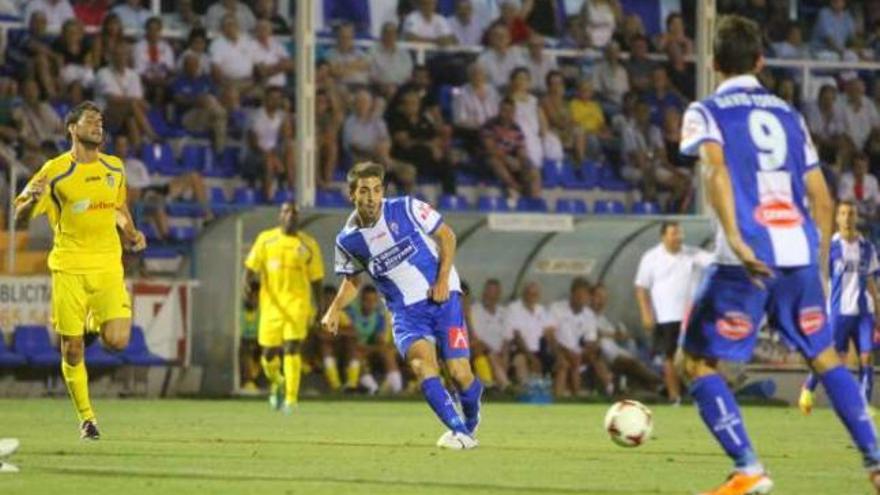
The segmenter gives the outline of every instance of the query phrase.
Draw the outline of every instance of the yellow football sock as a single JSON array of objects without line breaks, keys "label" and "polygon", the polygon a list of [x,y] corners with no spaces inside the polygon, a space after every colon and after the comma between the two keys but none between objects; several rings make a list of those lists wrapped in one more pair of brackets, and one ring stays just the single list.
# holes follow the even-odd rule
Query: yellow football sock
[{"label": "yellow football sock", "polygon": [[329,387],[334,391],[338,390],[341,386],[341,381],[338,370],[336,360],[335,358],[329,356],[324,358],[324,370],[325,378]]},{"label": "yellow football sock", "polygon": [[299,353],[295,354],[284,354],[284,360],[285,392],[285,400],[286,404],[296,404],[298,400],[298,395],[300,384],[302,361],[301,355]]},{"label": "yellow football sock", "polygon": [[272,386],[276,386],[281,383],[283,378],[281,374],[281,363],[279,357],[274,355],[271,359],[267,359],[264,355],[261,358],[261,366],[269,382]]},{"label": "yellow football sock", "polygon": [[77,365],[72,366],[62,361],[62,373],[71,398],[77,410],[78,418],[80,422],[96,419],[90,403],[88,387],[88,376],[84,362],[80,361]]},{"label": "yellow football sock", "polygon": [[493,375],[491,366],[489,360],[484,354],[474,359],[474,370],[477,376],[485,386],[493,386]]},{"label": "yellow football sock", "polygon": [[361,366],[359,360],[355,359],[351,359],[349,363],[346,370],[346,388],[356,388],[358,384],[358,380],[360,376],[360,372]]}]

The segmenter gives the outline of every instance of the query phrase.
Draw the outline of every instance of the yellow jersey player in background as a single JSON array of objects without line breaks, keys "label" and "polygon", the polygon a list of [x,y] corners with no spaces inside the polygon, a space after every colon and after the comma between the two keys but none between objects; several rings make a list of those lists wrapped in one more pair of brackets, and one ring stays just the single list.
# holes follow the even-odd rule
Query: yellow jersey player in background
[{"label": "yellow jersey player in background", "polygon": [[[280,208],[279,219],[280,226],[263,232],[258,235],[245,262],[244,298],[249,298],[259,287],[259,319],[258,342],[262,350],[261,362],[264,372],[270,383],[269,404],[275,409],[282,409],[285,414],[291,414],[297,403],[302,365],[301,348],[309,327],[313,326],[317,314],[316,305],[320,299],[320,294],[324,273],[324,268],[319,245],[314,238],[298,229],[298,211],[296,205],[286,201]],[[283,353],[283,377],[281,358]]]},{"label": "yellow jersey player in background", "polygon": [[78,414],[82,439],[99,439],[95,414],[90,404],[87,372],[83,361],[85,320],[88,314],[107,347],[114,350],[123,350],[128,342],[131,323],[131,302],[125,286],[119,230],[126,248],[136,251],[144,249],[146,244],[143,234],[136,229],[126,205],[126,185],[123,162],[117,157],[98,152],[104,140],[103,119],[100,109],[93,102],[83,102],[69,112],[64,122],[72,142],[71,150],[47,161],[32,178],[15,202],[16,224],[29,217],[46,214],[54,232],[53,247],[47,260],[52,278],[52,324],[61,338],[62,374]]}]

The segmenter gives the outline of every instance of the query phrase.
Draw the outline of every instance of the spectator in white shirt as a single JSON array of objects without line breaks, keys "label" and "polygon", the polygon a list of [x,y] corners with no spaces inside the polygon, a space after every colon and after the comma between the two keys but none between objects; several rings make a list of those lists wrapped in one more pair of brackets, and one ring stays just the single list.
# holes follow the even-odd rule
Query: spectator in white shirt
[{"label": "spectator in white shirt", "polygon": [[175,12],[163,14],[163,25],[169,32],[176,33],[184,37],[188,37],[192,29],[197,28],[203,28],[204,26],[202,17],[193,8],[192,0],[176,0],[175,5]]},{"label": "spectator in white shirt", "polygon": [[678,375],[673,364],[673,359],[677,350],[678,338],[686,310],[691,300],[701,270],[711,263],[712,255],[698,248],[683,245],[684,233],[680,225],[674,221],[664,221],[661,225],[661,242],[643,255],[640,261],[635,279],[635,291],[644,330],[653,335],[654,352],[664,358],[664,378],[667,388],[669,401],[679,404],[681,397],[681,387]]},{"label": "spectator in white shirt", "polygon": [[501,304],[502,286],[498,279],[491,278],[485,282],[479,303],[471,306],[472,327],[470,327],[472,344],[488,357],[495,385],[502,390],[507,389],[510,385],[510,380],[507,373],[511,365],[509,351],[511,336],[505,327],[506,321],[506,308]]},{"label": "spectator in white shirt", "polygon": [[388,22],[383,25],[380,40],[369,54],[369,70],[371,83],[379,85],[381,94],[393,94],[399,86],[409,80],[413,69],[412,55],[406,50],[400,48],[397,43],[398,37],[396,23]]},{"label": "spectator in white shirt", "polygon": [[500,6],[503,2],[503,0],[470,0],[474,12],[473,16],[480,27],[481,32],[485,32],[487,28],[499,19],[500,15]]},{"label": "spectator in white shirt", "polygon": [[524,55],[525,64],[529,69],[532,80],[532,90],[541,93],[546,93],[547,89],[546,84],[546,78],[549,73],[557,68],[557,64],[555,56],[545,53],[544,50],[545,41],[542,35],[536,34],[532,34],[529,39],[527,45],[527,50]]},{"label": "spectator in white shirt", "polygon": [[265,198],[271,198],[275,180],[285,180],[290,190],[294,189],[295,179],[295,156],[293,127],[290,116],[284,104],[284,98],[281,88],[270,87],[265,90],[263,105],[254,110],[249,120],[247,137],[248,145],[246,157],[241,170],[242,177],[251,184],[260,183]]},{"label": "spectator in white shirt", "polygon": [[586,363],[596,376],[604,391],[609,396],[613,394],[613,385],[611,375],[601,358],[599,352],[596,319],[589,305],[591,297],[591,288],[589,283],[584,277],[576,277],[571,283],[568,299],[559,301],[551,305],[549,312],[555,327],[555,335],[558,346],[555,356],[554,373],[554,392],[557,397],[565,397],[573,394],[581,397],[581,363]]},{"label": "spectator in white shirt", "polygon": [[112,10],[120,19],[126,31],[132,31],[140,33],[144,30],[146,22],[152,15],[150,11],[142,6],[142,0],[125,0],[125,2],[115,6]]},{"label": "spectator in white shirt", "polygon": [[617,0],[586,0],[583,4],[580,16],[582,25],[586,32],[590,46],[601,49],[605,47],[611,40],[616,29],[617,21],[622,17],[622,9]]},{"label": "spectator in white shirt", "polygon": [[249,35],[240,31],[238,21],[234,15],[228,13],[223,19],[221,36],[216,37],[211,43],[209,50],[212,67],[212,76],[219,87],[229,84],[236,86],[242,94],[247,93],[254,85],[255,54],[256,50],[255,43]]},{"label": "spectator in white shirt", "polygon": [[205,17],[206,28],[210,31],[218,31],[223,30],[224,18],[228,15],[232,15],[236,18],[239,28],[246,32],[251,32],[254,28],[256,24],[256,18],[248,5],[238,0],[222,0],[210,6]]},{"label": "spectator in white shirt", "polygon": [[46,20],[46,30],[52,33],[59,33],[64,22],[75,17],[71,4],[68,0],[30,0],[25,7],[23,19],[30,21],[32,13],[39,11],[44,13]]},{"label": "spectator in white shirt", "polygon": [[152,141],[159,139],[147,118],[147,114],[149,107],[144,98],[144,92],[140,77],[134,70],[127,66],[132,55],[129,43],[123,42],[112,47],[111,64],[99,70],[96,77],[96,97],[98,104],[102,107],[108,128],[112,131],[125,128],[133,145],[138,150],[142,143],[142,137],[145,136]]},{"label": "spectator in white shirt", "polygon": [[511,343],[511,361],[514,367],[518,384],[523,385],[531,378],[539,377],[551,370],[553,355],[552,351],[556,349],[555,330],[553,321],[546,309],[541,303],[541,287],[535,282],[528,282],[523,289],[521,298],[511,303],[507,309],[505,332],[510,335]]},{"label": "spectator in white shirt", "polygon": [[869,157],[863,153],[857,153],[852,162],[852,170],[842,174],[837,191],[838,199],[842,201],[849,201],[855,204],[859,213],[859,217],[862,222],[872,222],[878,220],[878,206],[880,206],[880,189],[877,178],[869,172]]},{"label": "spectator in white shirt", "polygon": [[467,68],[468,78],[468,83],[461,87],[454,90],[452,104],[452,119],[456,135],[463,140],[465,149],[472,153],[478,153],[480,147],[480,128],[490,119],[498,115],[499,105],[499,96],[494,87],[489,84],[486,73],[483,67],[477,63],[473,63]]},{"label": "spectator in white shirt", "polygon": [[419,0],[418,5],[418,9],[410,13],[404,20],[402,30],[405,40],[421,42],[432,43],[443,46],[455,44],[456,39],[446,18],[436,13],[436,0]]},{"label": "spectator in white shirt", "polygon": [[477,63],[483,67],[487,74],[491,83],[500,90],[508,84],[510,75],[516,67],[527,65],[521,51],[515,47],[511,47],[509,30],[504,25],[496,24],[490,30],[488,34],[488,49],[481,53],[477,59]]},{"label": "spectator in white shirt", "polygon": [[604,58],[595,68],[593,72],[593,80],[594,88],[598,93],[600,99],[606,107],[610,107],[613,113],[619,111],[624,94],[630,89],[629,76],[626,69],[620,62],[620,48],[616,42],[610,42],[604,52]]},{"label": "spectator in white shirt", "polygon": [[870,99],[865,97],[865,89],[864,82],[854,73],[847,73],[842,76],[846,81],[845,86],[845,98],[838,102],[840,106],[847,134],[851,139],[857,150],[862,150],[872,133],[877,132],[880,127],[880,115],[875,105]]},{"label": "spectator in white shirt", "polygon": [[343,23],[336,28],[336,46],[327,52],[326,59],[330,64],[332,74],[341,82],[348,85],[364,85],[368,83],[370,74],[370,61],[366,54],[354,44],[355,36],[355,26],[350,23]]},{"label": "spectator in white shirt", "polygon": [[212,71],[212,65],[210,56],[208,50],[209,48],[207,34],[203,28],[198,27],[190,30],[185,48],[177,58],[176,67],[178,72],[182,72],[184,63],[186,58],[191,55],[196,57],[199,62],[199,75],[211,75]]},{"label": "spectator in white shirt", "polygon": [[473,3],[469,0],[459,0],[456,5],[456,9],[454,14],[449,20],[450,28],[456,39],[457,43],[461,45],[472,46],[480,45],[482,39],[484,28],[474,14]]},{"label": "spectator in white shirt", "polygon": [[152,17],[147,21],[145,37],[134,46],[134,65],[137,72],[148,86],[166,86],[175,68],[175,59],[171,45],[162,38],[163,21],[158,17]]},{"label": "spectator in white shirt", "polygon": [[256,22],[254,49],[255,72],[264,86],[286,87],[288,82],[287,74],[294,72],[295,64],[288,51],[282,43],[273,37],[271,21],[264,19]]}]

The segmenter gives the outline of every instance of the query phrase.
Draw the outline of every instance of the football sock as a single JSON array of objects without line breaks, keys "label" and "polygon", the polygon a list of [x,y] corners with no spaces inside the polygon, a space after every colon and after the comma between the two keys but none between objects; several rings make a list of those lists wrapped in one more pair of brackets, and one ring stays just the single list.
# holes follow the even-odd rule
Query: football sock
[{"label": "football sock", "polygon": [[865,399],[866,404],[870,405],[872,396],[874,378],[873,367],[871,366],[862,366],[859,370],[860,386],[863,396]]},{"label": "football sock", "polygon": [[328,356],[323,359],[324,365],[324,372],[327,383],[330,388],[335,391],[342,387],[336,360],[333,356]]},{"label": "football sock", "polygon": [[402,375],[401,375],[400,371],[393,371],[388,373],[386,377],[386,381],[392,393],[396,394],[401,392],[403,387]]},{"label": "football sock", "polygon": [[810,372],[807,377],[803,386],[805,388],[812,392],[815,391],[820,381],[819,377],[816,373]]},{"label": "football sock", "polygon": [[302,358],[299,353],[293,354],[286,353],[283,360],[284,364],[285,388],[285,404],[296,404],[298,400],[298,394],[300,386],[300,382],[302,362]]},{"label": "football sock", "polygon": [[277,355],[269,359],[262,355],[260,360],[263,371],[269,382],[273,387],[277,386],[282,381],[281,368],[281,361]]},{"label": "football sock", "polygon": [[862,453],[864,457],[866,465],[874,465],[880,462],[880,453],[878,449],[875,430],[872,420],[867,413],[864,399],[855,380],[844,366],[840,365],[822,374],[820,378],[835,411],[848,430],[854,442]]},{"label": "football sock", "polygon": [[491,365],[488,358],[484,355],[474,357],[474,371],[478,378],[488,387],[493,387],[493,375]]},{"label": "football sock", "polygon": [[360,384],[366,389],[369,394],[373,394],[377,392],[379,388],[379,386],[374,376],[370,373],[364,373],[360,380]]},{"label": "football sock", "polygon": [[75,405],[80,423],[87,420],[95,420],[95,415],[92,409],[89,397],[88,381],[88,377],[84,361],[72,366],[62,360],[62,373],[70,396]]},{"label": "football sock", "polygon": [[423,380],[421,384],[421,389],[424,396],[429,405],[441,421],[451,430],[455,432],[467,433],[464,422],[456,409],[453,401],[447,390],[442,385],[439,377],[435,376]]},{"label": "football sock", "polygon": [[716,374],[711,374],[696,379],[691,383],[690,392],[698,406],[700,415],[707,427],[721,445],[729,457],[734,460],[736,468],[744,471],[749,470],[759,465],[746,431],[738,405],[728,387],[720,375]]},{"label": "football sock", "polygon": [[474,379],[470,386],[465,389],[461,390],[460,395],[462,411],[466,420],[473,421],[478,417],[480,409],[480,403],[483,390],[483,386],[478,378],[474,378]]},{"label": "football sock", "polygon": [[360,372],[361,366],[360,361],[356,359],[351,359],[348,364],[346,371],[346,381],[345,388],[357,388],[358,380],[360,376]]}]

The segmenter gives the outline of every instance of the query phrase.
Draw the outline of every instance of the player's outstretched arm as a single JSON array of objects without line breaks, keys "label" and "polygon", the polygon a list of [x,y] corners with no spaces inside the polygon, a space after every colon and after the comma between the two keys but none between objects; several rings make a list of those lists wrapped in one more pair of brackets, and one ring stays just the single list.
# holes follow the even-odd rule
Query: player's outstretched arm
[{"label": "player's outstretched arm", "polygon": [[33,214],[34,209],[37,205],[44,192],[48,180],[46,176],[40,176],[34,178],[25,188],[23,192],[17,197],[14,204],[15,208],[14,215],[14,221],[16,225],[20,225]]},{"label": "player's outstretched arm", "polygon": [[449,296],[449,277],[453,263],[457,244],[456,237],[453,230],[449,226],[444,223],[438,227],[432,236],[436,241],[438,245],[439,268],[436,280],[428,295],[434,301],[439,303],[447,300]]},{"label": "player's outstretched arm", "polygon": [[338,330],[339,318],[341,311],[346,307],[357,297],[360,280],[359,275],[346,275],[342,281],[335,297],[321,320],[322,328],[331,334],[335,336]]},{"label": "player's outstretched arm", "polygon": [[[752,248],[745,243],[740,234],[737,221],[732,187],[728,170],[721,145],[715,142],[708,141],[700,145],[700,159],[702,167],[704,185],[709,203],[715,211],[730,247],[750,274],[754,277],[767,277],[772,276],[772,271],[761,261],[756,257]],[[760,284],[760,280],[755,279],[756,283]]]},{"label": "player's outstretched arm", "polygon": [[819,260],[823,279],[827,287],[828,273],[828,265],[830,242],[833,232],[833,214],[834,205],[824,177],[819,167],[813,167],[804,176],[806,190],[811,210],[811,215],[818,228],[820,236],[820,243]]}]

